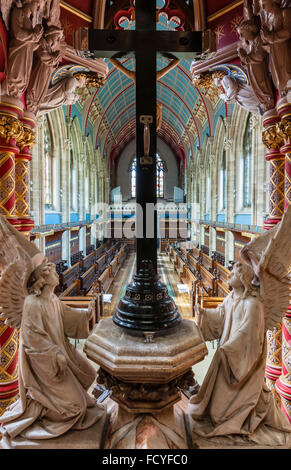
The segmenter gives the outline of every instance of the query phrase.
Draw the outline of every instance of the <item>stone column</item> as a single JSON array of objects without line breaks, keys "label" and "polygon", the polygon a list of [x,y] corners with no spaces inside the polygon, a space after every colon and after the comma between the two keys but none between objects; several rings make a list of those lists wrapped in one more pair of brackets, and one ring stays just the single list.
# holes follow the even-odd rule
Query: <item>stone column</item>
[{"label": "stone column", "polygon": [[[281,399],[281,406],[283,411],[291,423],[291,339],[291,305],[290,305],[282,321],[282,353],[281,357],[282,365],[282,373],[276,382],[276,391],[279,395]],[[286,209],[291,202],[291,103],[288,103],[287,98],[282,98],[277,105],[278,116],[282,119],[277,125],[277,131],[281,138],[282,138],[283,144],[280,149],[280,152],[285,155],[285,193],[284,208]]]},{"label": "stone column", "polygon": [[[0,212],[11,224],[16,225],[17,221],[15,201],[15,156],[20,152],[17,143],[23,136],[23,126],[21,120],[23,113],[23,105],[19,100],[11,97],[1,96],[0,111]],[[18,329],[8,327],[0,320],[0,417],[7,407],[17,399],[18,395],[18,377],[17,373],[18,355]]]},{"label": "stone column", "polygon": [[[267,219],[264,223],[264,228],[268,230],[281,221],[284,211],[284,194],[285,172],[285,157],[280,150],[283,142],[281,137],[278,132],[277,125],[280,119],[275,108],[266,112],[263,117],[263,125],[264,129],[262,139],[264,144],[268,150],[265,158],[270,164],[269,197],[269,215]],[[275,387],[276,381],[281,376],[282,366],[281,356],[282,348],[282,326],[279,322],[275,329],[267,331],[267,352],[265,376],[267,385],[274,394],[278,403],[282,402],[278,394]]]}]

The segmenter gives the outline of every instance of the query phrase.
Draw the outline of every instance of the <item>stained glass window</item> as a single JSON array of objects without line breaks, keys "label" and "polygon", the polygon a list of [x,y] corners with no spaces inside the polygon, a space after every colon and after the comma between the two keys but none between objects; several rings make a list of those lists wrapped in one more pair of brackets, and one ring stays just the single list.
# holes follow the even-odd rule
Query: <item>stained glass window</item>
[{"label": "stained glass window", "polygon": [[135,157],[132,162],[131,167],[131,194],[132,198],[135,198],[136,196],[136,157]]},{"label": "stained glass window", "polygon": [[[164,163],[159,155],[157,155],[156,160],[156,168],[157,190],[157,197],[160,198],[164,198],[164,179],[165,167]],[[136,197],[136,156],[132,161],[130,168],[131,176],[131,197],[134,198]]]},{"label": "stained glass window", "polygon": [[163,161],[162,160],[158,154],[156,159],[157,183],[157,197],[159,198],[163,198],[164,196],[164,174],[165,170]]}]

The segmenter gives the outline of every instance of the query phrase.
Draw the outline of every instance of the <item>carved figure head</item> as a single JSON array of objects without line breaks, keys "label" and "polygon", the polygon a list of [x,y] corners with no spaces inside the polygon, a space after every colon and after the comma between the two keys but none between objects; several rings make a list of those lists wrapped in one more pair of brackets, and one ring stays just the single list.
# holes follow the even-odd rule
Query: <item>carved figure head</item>
[{"label": "carved figure head", "polygon": [[46,43],[51,49],[53,51],[59,50],[61,41],[63,40],[64,36],[63,29],[59,27],[55,26],[53,26],[48,29],[45,34]]},{"label": "carved figure head", "polygon": [[247,41],[251,41],[255,39],[255,38],[258,34],[258,28],[256,24],[251,20],[247,20],[243,22],[237,27],[237,31],[241,39],[243,39]]},{"label": "carved figure head", "polygon": [[45,262],[38,266],[32,273],[29,278],[27,283],[27,287],[28,293],[36,296],[40,296],[45,285],[51,285],[54,289],[59,283],[59,277],[56,272],[55,265],[52,263]]},{"label": "carved figure head", "polygon": [[255,275],[253,269],[245,263],[237,262],[233,265],[233,268],[228,278],[229,286],[234,288],[238,287],[243,286],[244,290],[243,295],[243,299],[249,295],[253,295],[255,296],[259,293],[256,287],[260,286],[254,286],[253,281]]},{"label": "carved figure head", "polygon": [[281,0],[260,0],[260,8],[267,12],[274,12],[272,11],[279,9],[277,8],[281,6]]}]

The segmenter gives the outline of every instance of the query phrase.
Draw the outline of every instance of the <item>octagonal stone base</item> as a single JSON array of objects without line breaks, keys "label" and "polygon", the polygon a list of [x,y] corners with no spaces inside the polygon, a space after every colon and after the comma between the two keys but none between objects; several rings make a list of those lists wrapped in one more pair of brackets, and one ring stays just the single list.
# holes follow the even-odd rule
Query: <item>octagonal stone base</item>
[{"label": "octagonal stone base", "polygon": [[185,375],[193,365],[202,360],[208,353],[205,343],[195,322],[184,319],[176,329],[167,335],[154,337],[154,342],[147,343],[144,338],[131,335],[125,330],[115,325],[111,318],[104,318],[95,327],[85,343],[84,350],[89,359],[93,361],[114,377],[124,382],[131,383],[165,384],[176,378]]}]

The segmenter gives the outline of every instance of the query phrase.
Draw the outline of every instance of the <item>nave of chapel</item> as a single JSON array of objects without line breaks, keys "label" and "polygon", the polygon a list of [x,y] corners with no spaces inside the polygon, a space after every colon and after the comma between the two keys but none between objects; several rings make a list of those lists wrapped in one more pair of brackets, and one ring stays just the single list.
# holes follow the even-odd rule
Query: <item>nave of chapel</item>
[{"label": "nave of chapel", "polygon": [[[235,265],[244,261],[253,268],[252,286],[267,298],[257,266],[247,250],[262,235],[279,227],[291,202],[291,6],[289,0],[152,0],[156,31],[181,35],[179,48],[162,53],[157,46],[145,46],[144,58],[147,62],[148,48],[153,47],[156,53],[156,93],[152,107],[156,114],[148,117],[146,94],[140,93],[141,76],[136,57],[142,62],[142,49],[119,51],[123,33],[138,32],[142,14],[148,9],[144,0],[19,0],[0,3],[0,215],[38,249],[46,262],[55,264],[59,280],[53,291],[64,311],[94,309],[86,336],[64,333],[84,358],[88,358],[98,377],[88,388],[90,397],[110,411],[99,420],[103,427],[95,444],[89,434],[84,436],[87,448],[227,448],[232,446],[230,436],[242,434],[238,447],[291,447],[278,435],[273,437],[255,425],[256,406],[243,418],[242,410],[250,406],[243,391],[235,412],[223,411],[207,415],[206,428],[191,427],[204,416],[195,397],[205,388],[210,411],[215,408],[206,389],[211,363],[227,333],[201,325],[202,310],[206,321],[210,312],[222,312],[236,287],[228,283]],[[260,359],[251,357],[252,365],[241,381],[253,389],[258,368],[264,369],[260,386],[268,398],[281,416],[274,419],[280,432],[291,432],[291,304],[284,309],[260,337],[259,319],[245,341],[232,354],[252,355],[251,341],[260,341]],[[23,380],[19,366],[19,328],[6,323],[5,316],[0,321],[0,435],[4,436],[1,419],[19,400]],[[97,29],[104,33],[109,29],[115,53],[98,47],[89,32]],[[63,427],[64,442],[50,438],[50,448],[83,448],[77,438],[70,440],[71,429]],[[200,32],[204,39],[191,56],[183,33]],[[127,432],[114,413],[116,406],[132,417],[132,426]],[[4,260],[6,230],[1,220],[0,254]],[[241,376],[243,364],[230,372],[230,385]],[[5,278],[0,279],[0,306],[5,298]],[[274,310],[282,304],[279,290],[273,293]],[[280,259],[289,256],[288,244],[282,242]],[[290,283],[284,274],[284,299],[289,296]],[[175,425],[162,413],[174,409]],[[77,432],[86,433],[90,427],[82,420]],[[136,338],[127,343],[122,343],[123,334]],[[223,428],[225,415],[229,416],[229,427]],[[224,374],[217,368],[217,385]],[[160,355],[155,358],[154,345],[156,340]],[[265,417],[264,426],[275,427]],[[285,239],[291,236],[286,222]],[[0,260],[1,273],[6,268],[5,262]],[[70,333],[76,327],[65,327]],[[21,439],[31,439],[29,433]]]}]

